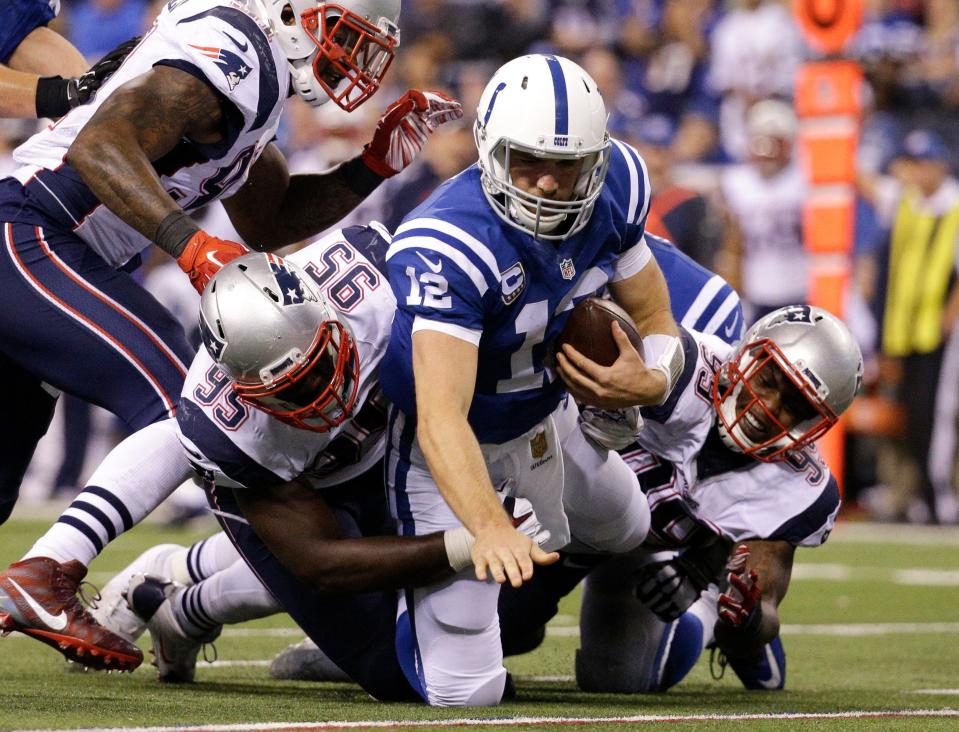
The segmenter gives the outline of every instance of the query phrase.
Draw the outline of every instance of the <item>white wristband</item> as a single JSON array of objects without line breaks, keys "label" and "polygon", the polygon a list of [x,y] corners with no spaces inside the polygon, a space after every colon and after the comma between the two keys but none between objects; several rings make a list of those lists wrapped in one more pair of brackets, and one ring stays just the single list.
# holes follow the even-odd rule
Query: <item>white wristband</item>
[{"label": "white wristband", "polygon": [[444,542],[449,564],[454,571],[458,572],[472,565],[471,549],[476,540],[466,527],[460,527],[455,529],[445,530],[444,535]]},{"label": "white wristband", "polygon": [[665,375],[667,384],[665,393],[660,404],[665,402],[683,371],[685,363],[685,356],[680,339],[678,337],[654,333],[643,338],[643,344],[646,363],[648,368],[659,370]]}]

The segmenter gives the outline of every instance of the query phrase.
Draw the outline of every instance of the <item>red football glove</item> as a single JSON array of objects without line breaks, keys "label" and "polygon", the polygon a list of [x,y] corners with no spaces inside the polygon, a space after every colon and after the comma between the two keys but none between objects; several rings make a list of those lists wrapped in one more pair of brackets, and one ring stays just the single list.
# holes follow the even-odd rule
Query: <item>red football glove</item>
[{"label": "red football glove", "polygon": [[721,621],[733,627],[742,627],[747,624],[760,602],[761,590],[757,574],[753,569],[746,570],[747,561],[750,555],[749,548],[745,545],[738,545],[726,566],[729,589],[718,598],[718,613]]},{"label": "red football glove", "polygon": [[197,231],[188,242],[185,249],[177,259],[178,264],[182,270],[188,274],[192,285],[201,294],[212,276],[227,263],[251,251],[242,244],[227,240],[223,240],[209,235],[202,231]]},{"label": "red football glove", "polygon": [[392,177],[407,167],[423,148],[430,134],[441,125],[464,115],[461,103],[437,91],[410,90],[389,107],[378,122],[372,141],[365,146],[362,158],[364,164],[383,178]]}]

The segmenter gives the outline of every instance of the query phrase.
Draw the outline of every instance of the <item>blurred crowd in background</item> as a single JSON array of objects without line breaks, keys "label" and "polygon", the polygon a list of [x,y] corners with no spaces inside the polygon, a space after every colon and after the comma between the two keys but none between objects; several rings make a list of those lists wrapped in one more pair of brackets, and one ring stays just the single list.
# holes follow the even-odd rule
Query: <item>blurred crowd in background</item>
[{"label": "blurred crowd in background", "polygon": [[[638,147],[647,162],[654,196],[647,226],[738,287],[749,321],[781,305],[806,301],[807,257],[802,247],[801,212],[807,186],[794,146],[798,125],[792,106],[794,71],[809,55],[785,0],[403,0],[401,46],[382,91],[352,115],[330,105],[312,110],[294,96],[277,140],[295,171],[324,169],[356,155],[369,138],[381,110],[408,88],[437,88],[461,99],[468,114],[459,126],[449,125],[436,134],[417,163],[384,185],[350,217],[353,222],[379,220],[392,228],[440,182],[476,160],[471,129],[478,97],[492,72],[504,61],[529,51],[555,53],[575,59],[595,78],[606,100],[611,134]],[[858,161],[860,179],[855,231],[854,274],[844,314],[866,354],[869,415],[850,416],[845,480],[846,516],[931,523],[959,522],[955,485],[956,415],[959,408],[959,289],[956,285],[959,250],[959,182],[952,176],[959,146],[959,3],[954,0],[868,0],[864,24],[846,53],[861,64],[868,82]],[[73,399],[63,399],[58,429],[45,440],[43,465],[34,470],[34,495],[71,495],[124,428]],[[91,62],[131,36],[145,32],[164,3],[145,0],[66,0],[54,27],[68,37]],[[142,275],[154,294],[195,331],[196,295],[181,271],[154,246]],[[12,169],[11,150],[36,128],[29,122],[1,121],[0,176]],[[235,236],[223,211],[206,211],[205,228],[223,237]]]}]

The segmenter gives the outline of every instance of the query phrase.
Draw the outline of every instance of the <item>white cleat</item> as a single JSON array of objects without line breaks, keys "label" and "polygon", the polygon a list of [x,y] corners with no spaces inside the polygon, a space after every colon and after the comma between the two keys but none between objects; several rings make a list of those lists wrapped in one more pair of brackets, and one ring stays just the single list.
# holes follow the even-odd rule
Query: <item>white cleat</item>
[{"label": "white cleat", "polygon": [[290,645],[276,656],[271,663],[269,670],[271,677],[282,680],[317,681],[328,682],[352,682],[351,678],[328,658],[309,637],[301,641]]},{"label": "white cleat", "polygon": [[128,605],[145,621],[152,640],[153,665],[157,667],[159,681],[167,683],[190,683],[194,680],[197,657],[204,645],[211,644],[219,635],[222,628],[218,627],[199,638],[192,637],[183,630],[175,615],[174,604],[187,588],[175,582],[157,577],[138,574],[131,579],[127,593]]},{"label": "white cleat", "polygon": [[101,591],[101,598],[89,612],[99,624],[133,643],[146,631],[146,622],[130,609],[125,594],[133,576],[139,574],[146,574],[164,578],[169,577],[169,559],[172,554],[186,547],[174,544],[161,544],[146,550],[110,580]]}]

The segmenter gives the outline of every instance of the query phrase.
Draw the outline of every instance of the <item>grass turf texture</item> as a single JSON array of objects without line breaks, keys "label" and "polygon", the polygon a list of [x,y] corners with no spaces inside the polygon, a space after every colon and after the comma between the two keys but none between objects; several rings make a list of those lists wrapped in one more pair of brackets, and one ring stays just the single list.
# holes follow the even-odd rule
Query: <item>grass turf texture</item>
[{"label": "grass turf texture", "polygon": [[[472,718],[547,717],[603,718],[648,715],[811,713],[932,709],[945,710],[959,707],[957,694],[919,692],[959,688],[959,635],[959,584],[900,584],[897,570],[940,569],[947,583],[959,568],[959,532],[842,524],[826,547],[797,553],[797,577],[782,609],[788,662],[787,692],[774,693],[745,692],[730,669],[721,681],[711,679],[707,653],[683,683],[665,695],[585,695],[570,681],[540,678],[572,675],[578,596],[567,598],[545,644],[534,653],[507,661],[517,678],[518,698],[494,710],[438,710],[415,705],[386,705],[373,702],[355,686],[273,681],[264,665],[200,665],[193,686],[160,686],[147,663],[132,674],[73,673],[54,651],[17,633],[0,641],[0,729],[47,729],[372,720],[451,720]],[[284,615],[228,629],[217,643],[220,661],[264,661],[301,635]],[[118,540],[92,565],[90,579],[100,586],[142,550],[161,541],[187,544],[215,530],[210,524],[197,531],[171,531],[149,523]],[[886,718],[746,721],[751,729],[870,729],[951,730],[959,728],[959,718]],[[0,529],[0,562],[5,565],[17,559],[49,523],[15,518]],[[884,635],[858,635],[874,623],[954,623],[942,632],[904,632],[911,627],[892,628]],[[744,721],[671,721],[670,730],[731,729]],[[811,633],[808,624],[864,624],[834,636]],[[597,722],[588,729],[622,729],[630,725]],[[525,728],[548,729],[549,725],[537,724]],[[842,580],[816,578],[848,575]]]}]

